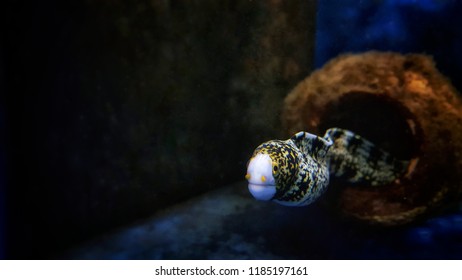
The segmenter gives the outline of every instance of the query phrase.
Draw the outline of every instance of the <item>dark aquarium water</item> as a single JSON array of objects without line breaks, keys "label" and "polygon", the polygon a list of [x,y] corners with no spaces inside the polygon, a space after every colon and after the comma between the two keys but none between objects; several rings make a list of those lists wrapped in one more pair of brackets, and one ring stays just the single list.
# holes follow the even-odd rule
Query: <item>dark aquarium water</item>
[{"label": "dark aquarium water", "polygon": [[[0,74],[0,258],[13,259],[462,259],[462,174],[462,103],[461,96],[462,2],[449,0],[315,1],[214,1],[210,0],[16,1],[10,0],[1,8]],[[246,168],[253,151],[260,143],[273,139],[288,139],[301,129],[322,137],[331,126],[352,130],[406,163],[406,170],[384,186],[350,184],[342,177],[332,178],[325,193],[314,203],[304,207],[285,206],[272,202],[255,200],[247,189]],[[374,168],[383,171],[384,167],[376,164]]]}]

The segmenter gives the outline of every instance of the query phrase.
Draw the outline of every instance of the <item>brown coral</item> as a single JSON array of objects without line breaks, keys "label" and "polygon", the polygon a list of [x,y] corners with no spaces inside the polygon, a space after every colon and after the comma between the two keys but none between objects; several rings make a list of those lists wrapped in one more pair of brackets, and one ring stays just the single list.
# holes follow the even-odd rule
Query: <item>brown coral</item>
[{"label": "brown coral", "polygon": [[284,126],[289,134],[302,130],[322,135],[328,127],[339,127],[349,129],[371,140],[400,158],[411,160],[407,173],[392,185],[374,188],[366,186],[346,186],[334,182],[329,199],[345,213],[365,221],[386,225],[402,224],[423,216],[438,207],[457,200],[462,192],[462,103],[457,92],[448,79],[439,73],[430,57],[416,54],[404,55],[393,53],[368,52],[357,55],[343,55],[333,60],[298,84],[285,100],[282,117]]}]

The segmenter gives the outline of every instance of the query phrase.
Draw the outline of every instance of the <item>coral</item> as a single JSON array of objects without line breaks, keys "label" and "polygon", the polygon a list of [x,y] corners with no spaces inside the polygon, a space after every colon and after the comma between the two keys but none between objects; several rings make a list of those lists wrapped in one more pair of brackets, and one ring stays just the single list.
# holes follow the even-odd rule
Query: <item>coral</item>
[{"label": "coral", "polygon": [[425,216],[458,199],[462,191],[462,176],[458,171],[462,169],[462,103],[458,93],[449,80],[437,70],[433,61],[430,57],[418,54],[403,55],[389,52],[365,52],[367,53],[342,55],[332,60],[298,84],[292,92],[286,97],[282,114],[283,124],[288,135],[304,130],[321,135],[329,127],[339,127],[349,129],[368,138],[396,156],[411,162],[405,175],[391,185],[379,187],[342,185],[334,182],[329,192],[328,203],[341,209],[343,213],[363,221],[384,225],[396,225],[406,223]]}]

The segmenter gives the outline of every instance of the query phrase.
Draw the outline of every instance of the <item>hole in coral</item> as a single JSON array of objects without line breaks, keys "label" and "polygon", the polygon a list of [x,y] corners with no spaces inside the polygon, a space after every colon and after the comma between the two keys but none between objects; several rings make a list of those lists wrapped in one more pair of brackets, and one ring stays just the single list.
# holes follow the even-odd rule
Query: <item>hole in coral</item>
[{"label": "hole in coral", "polygon": [[374,143],[378,146],[400,159],[410,159],[416,156],[419,152],[421,134],[419,126],[412,114],[399,102],[385,95],[375,95],[363,92],[352,92],[342,96],[337,102],[330,103],[325,110],[319,127],[322,132],[332,127],[337,127],[350,130],[358,134]]}]

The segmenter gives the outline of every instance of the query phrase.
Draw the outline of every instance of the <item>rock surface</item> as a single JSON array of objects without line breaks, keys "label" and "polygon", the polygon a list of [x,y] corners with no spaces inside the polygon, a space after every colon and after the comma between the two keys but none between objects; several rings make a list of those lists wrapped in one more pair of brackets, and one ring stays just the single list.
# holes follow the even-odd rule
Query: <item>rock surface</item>
[{"label": "rock surface", "polygon": [[[2,13],[2,22],[7,26],[1,48],[7,93],[8,207],[9,255],[13,258],[40,258],[89,236],[153,213],[158,210],[193,196],[213,189],[224,182],[234,182],[242,178],[247,157],[255,145],[279,133],[280,103],[291,87],[309,72],[312,58],[315,11],[314,1],[152,1],[148,0],[82,1],[62,1],[46,0],[39,2],[9,1]],[[40,229],[31,234],[31,229]]]},{"label": "rock surface", "polygon": [[94,239],[64,254],[55,256],[55,258],[76,259],[455,259],[462,258],[462,210],[453,209],[453,212],[426,222],[398,228],[363,227],[326,211],[322,201],[308,207],[295,208],[281,206],[276,203],[255,201],[248,192],[245,183],[238,183],[209,193],[165,210],[148,219],[141,221]]}]

